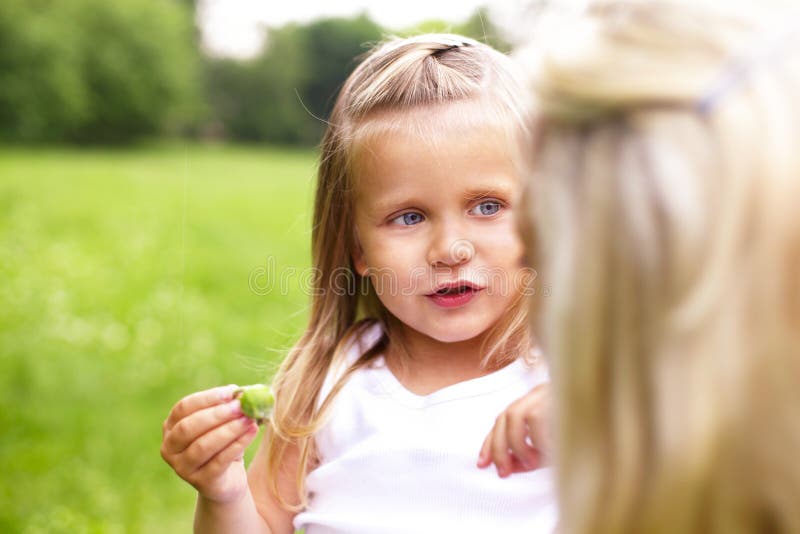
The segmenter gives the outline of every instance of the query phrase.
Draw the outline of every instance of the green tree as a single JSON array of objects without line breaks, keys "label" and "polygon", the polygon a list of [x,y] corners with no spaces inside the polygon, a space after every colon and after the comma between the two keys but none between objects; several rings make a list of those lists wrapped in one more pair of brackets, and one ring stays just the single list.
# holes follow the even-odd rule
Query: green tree
[{"label": "green tree", "polygon": [[305,36],[301,27],[291,24],[268,33],[269,45],[268,51],[253,59],[247,61],[209,58],[206,62],[206,89],[214,120],[221,125],[225,135],[235,139],[247,141],[264,141],[280,144],[298,144],[314,142],[315,127],[312,119],[303,109],[298,95],[308,82],[312,68],[307,64]]},{"label": "green tree", "polygon": [[186,5],[176,0],[126,0],[122,3],[100,0],[3,0],[0,4],[0,134],[8,141],[41,141],[128,142],[140,137],[178,130],[198,111],[198,89],[197,52],[193,42],[192,17]]},{"label": "green tree", "polygon": [[511,45],[502,36],[502,34],[498,28],[493,22],[486,7],[479,7],[467,20],[460,24],[454,26],[452,32],[467,36],[489,45],[507,54],[511,49]]},{"label": "green tree", "polygon": [[478,7],[467,20],[456,24],[438,19],[428,19],[410,27],[400,30],[396,33],[401,36],[409,36],[427,33],[453,33],[466,36],[489,45],[505,53],[511,51],[511,45],[502,37],[502,33],[492,20],[486,7]]},{"label": "green tree", "polygon": [[193,25],[189,10],[182,3],[162,0],[127,0],[123,2],[107,2],[103,0],[79,0],[84,6],[77,15],[82,39],[83,76],[91,96],[92,112],[76,131],[74,138],[87,141],[122,142],[167,131],[176,131],[190,119],[199,89],[199,82]]},{"label": "green tree", "polygon": [[257,57],[247,61],[227,59],[209,59],[206,63],[206,89],[214,120],[220,124],[226,135],[239,140],[309,145],[319,142],[327,115],[338,90],[357,62],[354,58],[366,51],[366,44],[381,39],[382,29],[365,15],[349,19],[341,18],[323,19],[306,25],[290,24],[267,32],[265,50]]},{"label": "green tree", "polygon": [[60,140],[66,137],[74,126],[87,119],[89,112],[89,99],[88,89],[82,78],[79,35],[57,21],[69,20],[70,13],[66,5],[55,1],[3,0],[0,4],[0,135],[4,140],[21,141]]},{"label": "green tree", "polygon": [[320,117],[327,117],[339,90],[346,78],[359,62],[358,56],[363,55],[371,46],[382,39],[384,31],[365,14],[352,18],[332,18],[320,20],[309,25],[306,30],[307,38],[307,55],[312,75],[302,94],[305,104],[311,112]]}]

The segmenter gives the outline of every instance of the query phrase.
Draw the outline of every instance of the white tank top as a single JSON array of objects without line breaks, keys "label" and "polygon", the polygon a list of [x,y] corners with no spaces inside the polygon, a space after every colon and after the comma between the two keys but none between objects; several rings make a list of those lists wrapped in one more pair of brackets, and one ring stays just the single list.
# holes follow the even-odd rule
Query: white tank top
[{"label": "white tank top", "polygon": [[[386,366],[383,357],[378,357],[371,366],[356,371],[335,398],[329,420],[315,436],[321,462],[306,478],[310,506],[295,517],[294,526],[310,534],[436,534],[551,533],[555,528],[557,516],[551,468],[545,468],[500,479],[493,468],[479,469],[476,465],[480,449],[497,416],[514,401],[548,378],[544,363],[530,367],[521,359],[491,374],[452,385],[425,396],[416,395],[405,388]],[[381,337],[382,329],[376,324],[368,329],[348,353],[348,363],[352,363]],[[320,399],[324,398],[344,370],[342,366],[328,374]]]}]

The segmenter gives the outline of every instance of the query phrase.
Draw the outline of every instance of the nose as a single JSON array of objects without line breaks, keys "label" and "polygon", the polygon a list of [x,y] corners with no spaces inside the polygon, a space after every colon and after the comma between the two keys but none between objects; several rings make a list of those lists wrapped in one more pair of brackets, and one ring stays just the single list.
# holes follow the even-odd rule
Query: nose
[{"label": "nose", "polygon": [[470,240],[466,238],[455,229],[451,230],[443,229],[434,238],[428,250],[428,263],[433,267],[454,267],[468,262],[475,256],[475,250],[474,246]]}]

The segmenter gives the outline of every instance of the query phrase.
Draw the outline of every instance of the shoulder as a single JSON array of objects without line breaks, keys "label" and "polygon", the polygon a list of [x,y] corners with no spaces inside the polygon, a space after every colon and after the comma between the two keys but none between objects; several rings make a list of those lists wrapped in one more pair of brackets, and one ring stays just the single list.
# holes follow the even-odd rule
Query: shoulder
[{"label": "shoulder", "polygon": [[352,364],[356,362],[360,356],[375,346],[385,335],[385,331],[380,321],[373,319],[368,319],[354,325],[353,330],[345,347],[347,363]]},{"label": "shoulder", "polygon": [[550,381],[549,369],[546,361],[540,349],[536,348],[529,354],[519,357],[512,365],[516,373],[521,380],[526,383],[527,387],[532,388]]},{"label": "shoulder", "polygon": [[385,334],[384,328],[378,320],[372,319],[367,319],[353,326],[334,356],[319,396],[318,406],[325,400],[334,386],[348,370],[352,366],[358,361],[360,357],[379,343]]}]

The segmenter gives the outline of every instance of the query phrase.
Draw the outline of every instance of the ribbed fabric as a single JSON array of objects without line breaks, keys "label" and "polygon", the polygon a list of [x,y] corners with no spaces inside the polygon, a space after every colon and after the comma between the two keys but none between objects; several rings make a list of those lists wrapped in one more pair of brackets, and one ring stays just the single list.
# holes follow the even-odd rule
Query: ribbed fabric
[{"label": "ribbed fabric", "polygon": [[[315,437],[321,458],[321,464],[309,474],[306,481],[310,495],[308,508],[297,515],[294,522],[295,528],[306,528],[306,534],[346,533],[350,534],[549,533],[554,530],[557,517],[551,469],[545,468],[500,479],[493,467],[482,470],[476,467],[480,448],[496,417],[514,401],[548,378],[543,364],[530,367],[521,359],[494,373],[450,386],[423,397],[406,390],[379,358],[374,365],[354,373],[335,399],[330,419]],[[382,332],[376,324],[354,346],[348,355],[350,363],[378,340]],[[341,369],[330,374],[322,391],[323,399],[341,373]]]}]

